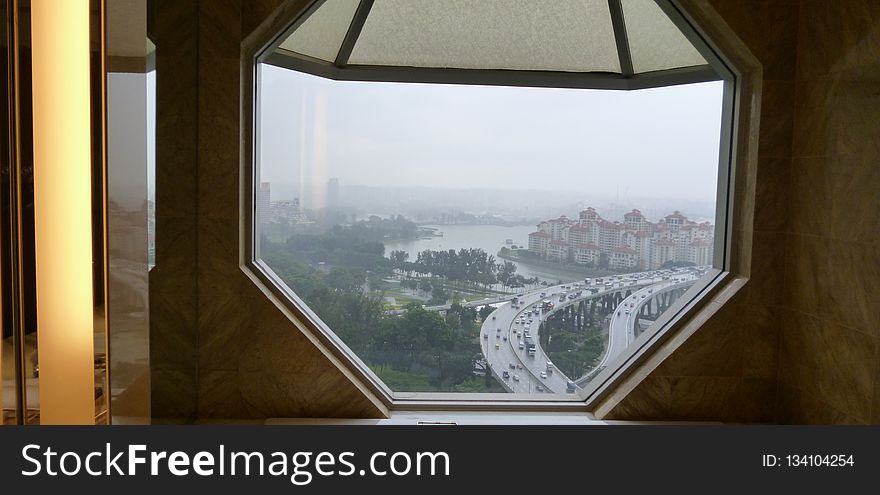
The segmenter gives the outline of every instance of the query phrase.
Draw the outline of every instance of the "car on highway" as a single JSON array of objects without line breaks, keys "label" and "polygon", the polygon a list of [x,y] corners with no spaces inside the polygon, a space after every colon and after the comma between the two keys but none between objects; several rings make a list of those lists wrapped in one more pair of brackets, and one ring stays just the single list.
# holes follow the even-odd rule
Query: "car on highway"
[{"label": "car on highway", "polygon": [[545,390],[543,386],[541,385],[536,385],[535,388],[537,391],[542,392]]},{"label": "car on highway", "polygon": [[517,363],[516,366],[516,368],[520,370],[524,369],[522,364],[521,363]]},{"label": "car on highway", "polygon": [[515,364],[511,362],[512,363],[508,363],[510,364],[508,365],[510,369],[515,369],[516,367],[516,365]]},{"label": "car on highway", "polygon": [[519,375],[512,375],[513,380],[518,382],[520,380],[518,376]]},{"label": "car on highway", "polygon": [[488,334],[486,333],[484,333],[483,336],[484,339],[488,339]]},{"label": "car on highway", "polygon": [[495,344],[495,348],[496,350],[500,349],[500,344],[496,342]]},{"label": "car on highway", "polygon": [[546,379],[548,375],[547,374],[546,372],[541,372],[540,375],[541,378]]},{"label": "car on highway", "polygon": [[503,341],[507,342],[506,341],[508,340],[507,336],[503,336],[502,340],[503,338]]},{"label": "car on highway", "polygon": [[506,370],[502,372],[502,378],[504,379],[508,379],[510,377],[510,373]]},{"label": "car on highway", "polygon": [[524,349],[524,345],[523,341],[519,341],[518,346],[518,347],[520,350]]}]

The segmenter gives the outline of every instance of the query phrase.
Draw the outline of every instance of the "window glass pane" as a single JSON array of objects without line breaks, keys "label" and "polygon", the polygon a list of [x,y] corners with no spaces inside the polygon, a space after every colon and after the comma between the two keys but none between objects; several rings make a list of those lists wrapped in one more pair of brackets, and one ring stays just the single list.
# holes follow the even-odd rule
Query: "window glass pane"
[{"label": "window glass pane", "polygon": [[431,0],[376,0],[351,55],[351,64],[428,67],[447,67],[477,69],[504,69],[599,72],[621,72],[613,34],[607,0],[494,0],[439,2]]},{"label": "window glass pane", "polygon": [[707,62],[653,0],[622,0],[622,5],[634,71],[638,73],[707,64]]},{"label": "window glass pane", "polygon": [[345,37],[358,4],[360,0],[327,0],[321,7],[305,20],[303,24],[280,45],[282,48],[302,54],[327,61],[334,61]]},{"label": "window glass pane", "polygon": [[341,82],[263,64],[260,76],[257,211],[258,256],[356,356],[395,392],[515,392],[539,398],[576,391],[643,337],[650,325],[712,265],[723,83],[717,82],[627,92],[455,85]]}]

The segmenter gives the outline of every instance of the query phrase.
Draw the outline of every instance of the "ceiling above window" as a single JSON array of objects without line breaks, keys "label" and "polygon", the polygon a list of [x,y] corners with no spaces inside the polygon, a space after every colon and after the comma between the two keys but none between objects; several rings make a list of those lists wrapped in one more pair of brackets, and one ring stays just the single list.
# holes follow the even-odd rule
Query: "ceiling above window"
[{"label": "ceiling above window", "polygon": [[627,89],[665,86],[721,79],[696,47],[655,0],[316,0],[264,57],[264,62],[338,80],[421,82]]}]

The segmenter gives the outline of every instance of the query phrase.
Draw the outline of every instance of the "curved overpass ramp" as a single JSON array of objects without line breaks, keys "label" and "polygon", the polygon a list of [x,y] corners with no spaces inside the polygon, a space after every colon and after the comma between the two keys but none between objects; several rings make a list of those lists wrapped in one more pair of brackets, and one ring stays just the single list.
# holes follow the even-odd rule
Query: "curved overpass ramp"
[{"label": "curved overpass ramp", "polygon": [[576,380],[577,386],[583,386],[591,379],[595,371],[599,371],[620,356],[635,339],[635,329],[639,319],[639,313],[642,308],[658,296],[667,292],[689,287],[694,284],[698,277],[692,277],[684,281],[664,281],[644,287],[623,300],[615,309],[611,316],[609,331],[609,341],[602,359],[594,368],[594,370]]}]

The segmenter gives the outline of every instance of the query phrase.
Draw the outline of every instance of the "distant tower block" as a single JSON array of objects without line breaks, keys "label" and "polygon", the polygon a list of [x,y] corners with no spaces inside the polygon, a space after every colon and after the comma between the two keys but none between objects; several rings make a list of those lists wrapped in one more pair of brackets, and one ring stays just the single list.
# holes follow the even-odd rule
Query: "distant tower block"
[{"label": "distant tower block", "polygon": [[338,178],[332,178],[328,180],[327,189],[327,209],[335,209],[339,207],[340,191],[340,186]]},{"label": "distant tower block", "polygon": [[271,201],[270,182],[261,182],[259,187],[257,209],[257,215],[260,225],[265,225],[269,223]]}]

